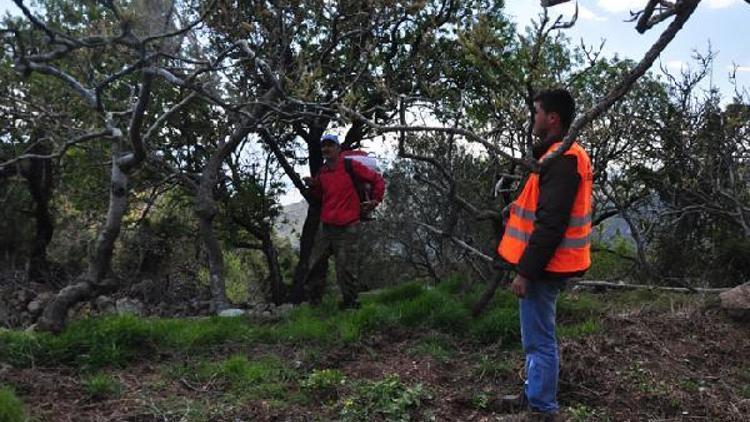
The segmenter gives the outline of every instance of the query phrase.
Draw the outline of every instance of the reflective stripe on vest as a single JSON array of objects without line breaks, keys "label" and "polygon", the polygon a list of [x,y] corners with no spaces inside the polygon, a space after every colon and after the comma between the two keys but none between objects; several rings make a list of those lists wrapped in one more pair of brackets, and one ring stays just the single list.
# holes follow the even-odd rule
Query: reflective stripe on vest
[{"label": "reflective stripe on vest", "polygon": [[[545,268],[546,271],[564,273],[583,271],[590,267],[590,247],[592,212],[591,201],[593,180],[590,160],[587,154],[577,143],[573,143],[570,149],[563,154],[575,156],[577,164],[577,171],[580,177],[580,182],[567,226],[560,244]],[[507,222],[503,238],[498,246],[498,254],[511,264],[517,264],[522,256],[533,232],[537,216],[536,211],[539,193],[539,174],[530,174],[518,198],[510,206],[510,216]],[[542,157],[555,150],[560,143],[552,144]]]},{"label": "reflective stripe on vest", "polygon": [[[510,208],[511,212],[523,219],[528,220],[533,223],[536,219],[536,215],[535,211],[530,210],[522,208],[518,204],[513,203]],[[587,213],[586,215],[582,216],[571,216],[568,223],[568,227],[582,227],[592,222],[592,217],[591,213]]]}]

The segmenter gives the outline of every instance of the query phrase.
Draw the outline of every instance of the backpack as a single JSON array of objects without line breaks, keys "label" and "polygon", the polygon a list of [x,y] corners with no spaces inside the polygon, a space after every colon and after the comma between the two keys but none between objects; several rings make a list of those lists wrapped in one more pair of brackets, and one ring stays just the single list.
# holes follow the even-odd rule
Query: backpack
[{"label": "backpack", "polygon": [[[344,166],[352,181],[359,198],[360,203],[370,201],[373,197],[373,187],[370,183],[363,181],[354,173],[352,161],[356,161],[381,175],[382,176],[376,157],[372,156],[361,150],[349,150],[341,153],[344,159]],[[370,212],[361,211],[360,221],[370,221],[374,220]]]}]

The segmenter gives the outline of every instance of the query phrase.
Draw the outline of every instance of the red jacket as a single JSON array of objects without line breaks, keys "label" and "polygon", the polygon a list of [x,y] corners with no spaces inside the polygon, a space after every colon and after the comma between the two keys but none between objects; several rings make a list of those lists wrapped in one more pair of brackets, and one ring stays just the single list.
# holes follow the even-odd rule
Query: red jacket
[{"label": "red jacket", "polygon": [[[360,211],[359,198],[350,175],[346,171],[343,161],[344,157],[341,154],[332,167],[324,165],[316,176],[311,191],[312,195],[322,201],[321,220],[324,224],[339,226],[347,226],[360,221]],[[382,201],[385,189],[385,182],[381,175],[355,160],[352,160],[352,168],[355,174],[361,181],[371,183],[373,187],[373,200],[378,203]]]}]

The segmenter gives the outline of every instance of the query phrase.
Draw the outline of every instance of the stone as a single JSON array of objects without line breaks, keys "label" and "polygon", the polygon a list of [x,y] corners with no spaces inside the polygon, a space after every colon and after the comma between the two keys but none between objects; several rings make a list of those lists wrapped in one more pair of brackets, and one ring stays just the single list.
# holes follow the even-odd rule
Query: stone
[{"label": "stone", "polygon": [[750,321],[750,281],[727,291],[723,292],[719,295],[721,302],[721,306],[727,313],[731,317],[738,320]]},{"label": "stone", "polygon": [[290,304],[286,303],[288,304],[283,304],[278,306],[276,309],[278,315],[281,316],[285,316],[289,314],[294,308],[294,305]]},{"label": "stone", "polygon": [[43,292],[27,304],[27,311],[31,314],[35,316],[42,312],[42,311],[50,302],[54,298],[54,294],[49,292]]},{"label": "stone", "polygon": [[137,297],[147,303],[155,303],[161,301],[162,297],[162,285],[152,279],[144,279],[131,287],[131,295]]},{"label": "stone", "polygon": [[117,300],[116,305],[116,311],[118,315],[133,314],[131,315],[142,316],[144,315],[144,307],[143,303],[138,300],[134,299],[126,298],[122,298]]},{"label": "stone", "polygon": [[95,301],[95,305],[97,310],[102,314],[111,314],[116,313],[117,309],[115,303],[113,299],[107,296],[102,295],[97,297]]},{"label": "stone", "polygon": [[241,316],[245,314],[245,311],[241,309],[235,308],[228,308],[230,309],[225,309],[219,312],[217,316],[224,317],[234,317]]},{"label": "stone", "polygon": [[25,289],[21,289],[16,291],[15,297],[17,302],[24,304],[28,303],[31,300],[29,291],[28,293]]}]

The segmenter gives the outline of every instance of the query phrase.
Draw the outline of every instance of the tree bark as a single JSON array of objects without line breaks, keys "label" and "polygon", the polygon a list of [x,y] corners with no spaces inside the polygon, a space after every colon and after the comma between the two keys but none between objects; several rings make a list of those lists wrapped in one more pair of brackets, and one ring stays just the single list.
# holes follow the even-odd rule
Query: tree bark
[{"label": "tree bark", "polygon": [[[293,303],[300,303],[306,299],[305,294],[305,285],[307,276],[310,270],[309,266],[309,262],[320,222],[321,204],[314,201],[308,200],[308,208],[300,240],[300,245],[299,260],[297,264],[293,278],[293,284],[290,295],[289,301]],[[310,174],[314,175],[318,173],[323,164],[323,160],[319,142],[325,128],[324,126],[313,126],[310,130],[304,137],[308,145]]]},{"label": "tree bark", "polygon": [[219,312],[229,307],[225,291],[223,256],[222,250],[213,230],[213,221],[216,214],[215,210],[212,212],[206,212],[198,214],[199,226],[199,233],[203,241],[208,256],[209,272],[209,282],[212,298],[212,312]]},{"label": "tree bark", "polygon": [[108,212],[105,224],[98,234],[95,249],[87,273],[87,279],[91,281],[95,285],[100,283],[110,270],[111,260],[113,254],[114,244],[119,235],[123,218],[127,208],[127,197],[129,176],[121,167],[119,163],[120,156],[119,149],[113,146],[110,195]]},{"label": "tree bark", "polygon": [[269,274],[269,282],[271,290],[271,298],[274,303],[278,305],[283,303],[286,294],[285,287],[283,280],[283,276],[278,258],[278,252],[273,241],[270,228],[267,228],[262,234],[261,240],[263,252],[266,258]]},{"label": "tree bark", "polygon": [[42,315],[37,322],[37,326],[39,330],[52,332],[56,334],[62,331],[65,326],[68,309],[75,304],[91,296],[92,286],[89,282],[84,280],[72,285],[67,286],[61,290],[50,304],[46,306]]},{"label": "tree bark", "polygon": [[305,290],[306,279],[310,269],[309,262],[320,222],[321,207],[319,203],[309,202],[307,213],[300,239],[300,246],[299,259],[293,278],[293,284],[289,300],[293,303],[298,304],[306,299]]},{"label": "tree bark", "polygon": [[[51,158],[34,158],[29,160],[30,164],[24,175],[28,182],[30,193],[35,203],[34,216],[36,223],[35,236],[33,242],[28,269],[28,280],[35,282],[48,282],[50,272],[46,252],[54,232],[54,224],[49,205],[51,199],[53,183],[53,170]],[[39,144],[29,152],[36,154],[45,155],[50,153],[49,148],[46,144]]]},{"label": "tree bark", "polygon": [[479,300],[472,309],[472,316],[477,317],[482,313],[494,296],[497,289],[500,285],[507,281],[507,279],[510,273],[506,270],[501,268],[494,268],[494,276],[491,282],[487,286]]},{"label": "tree bark", "polygon": [[122,170],[120,162],[121,157],[118,141],[114,141],[112,147],[112,161],[109,205],[106,222],[98,234],[94,251],[90,259],[88,270],[81,281],[75,284],[62,289],[45,309],[38,322],[38,328],[44,331],[59,332],[65,327],[67,316],[67,310],[74,304],[95,294],[99,288],[110,287],[102,285],[102,281],[109,271],[115,242],[120,232],[123,217],[127,208],[128,174]]},{"label": "tree bark", "polygon": [[250,115],[244,116],[227,141],[219,145],[218,149],[211,155],[201,175],[197,193],[195,199],[195,212],[199,222],[200,234],[208,255],[210,285],[212,296],[212,310],[218,312],[229,307],[225,291],[225,285],[223,271],[223,253],[213,229],[213,222],[218,212],[218,205],[214,195],[214,190],[217,184],[220,171],[225,160],[252,131],[268,108],[265,104],[271,104],[280,94],[275,87],[270,89],[262,96]]}]

